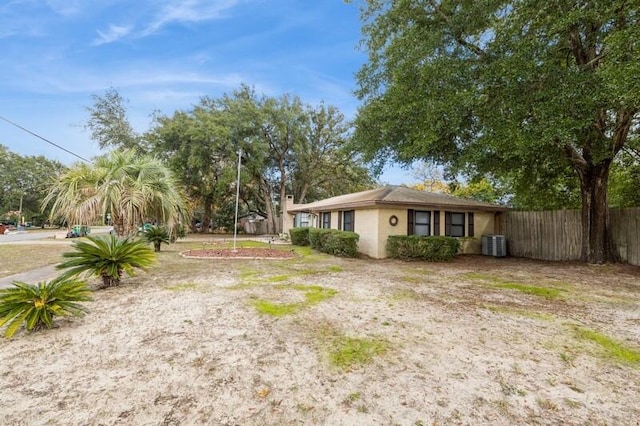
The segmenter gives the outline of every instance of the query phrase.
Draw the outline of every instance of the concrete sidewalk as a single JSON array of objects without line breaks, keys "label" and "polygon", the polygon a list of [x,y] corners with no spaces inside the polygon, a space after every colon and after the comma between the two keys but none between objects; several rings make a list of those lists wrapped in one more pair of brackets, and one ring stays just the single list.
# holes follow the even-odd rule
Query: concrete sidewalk
[{"label": "concrete sidewalk", "polygon": [[0,288],[6,288],[11,286],[13,281],[20,281],[35,284],[41,281],[47,281],[52,279],[59,275],[60,271],[56,270],[54,265],[48,265],[43,267],[20,273],[0,278]]}]

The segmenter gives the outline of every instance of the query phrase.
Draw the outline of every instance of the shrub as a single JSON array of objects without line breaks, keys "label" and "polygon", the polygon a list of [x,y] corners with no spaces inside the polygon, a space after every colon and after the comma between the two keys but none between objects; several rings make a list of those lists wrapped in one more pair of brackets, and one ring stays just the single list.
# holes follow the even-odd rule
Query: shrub
[{"label": "shrub", "polygon": [[148,247],[144,241],[129,237],[121,238],[111,235],[107,237],[87,237],[87,241],[79,241],[74,243],[75,251],[63,253],[63,258],[69,259],[55,266],[59,269],[69,269],[61,276],[70,277],[84,273],[102,277],[103,281],[103,287],[116,286],[120,284],[120,279],[123,273],[133,276],[135,268],[144,269],[152,265],[155,260],[155,253]]},{"label": "shrub", "polygon": [[327,238],[327,235],[336,230],[329,229],[323,228],[311,228],[309,231],[309,241],[312,248],[316,250],[323,251],[322,248]]},{"label": "shrub", "polygon": [[388,237],[386,245],[387,253],[389,257],[407,260],[448,261],[452,259],[457,253],[460,248],[460,243],[458,239],[452,237],[438,236],[417,236],[415,235],[405,236],[396,235]]},{"label": "shrub", "polygon": [[309,233],[310,227],[296,227],[289,230],[291,238],[291,244],[299,246],[307,246],[310,244],[309,239]]},{"label": "shrub", "polygon": [[320,234],[319,242],[320,246],[319,250],[326,253],[342,257],[356,257],[358,252],[357,247],[357,243],[359,239],[359,235],[356,233],[348,231],[332,230],[327,230],[328,232]]},{"label": "shrub", "polygon": [[41,282],[35,285],[27,283],[15,281],[12,288],[0,289],[0,327],[6,324],[5,337],[10,338],[24,322],[27,331],[53,327],[53,316],[65,316],[70,315],[79,316],[85,313],[87,309],[76,302],[91,301],[91,291],[83,281],[59,277],[49,282]]},{"label": "shrub", "polygon": [[170,238],[167,228],[163,227],[152,226],[143,230],[142,235],[145,241],[149,243],[153,243],[155,252],[161,252],[161,243],[169,244]]}]

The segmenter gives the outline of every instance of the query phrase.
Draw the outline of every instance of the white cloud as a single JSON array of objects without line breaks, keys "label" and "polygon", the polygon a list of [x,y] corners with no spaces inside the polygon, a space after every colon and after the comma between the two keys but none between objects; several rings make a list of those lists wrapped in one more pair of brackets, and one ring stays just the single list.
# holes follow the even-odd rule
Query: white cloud
[{"label": "white cloud", "polygon": [[111,24],[109,27],[108,31],[104,32],[99,30],[97,32],[99,37],[93,41],[93,45],[99,45],[111,43],[118,40],[127,35],[131,32],[132,28],[131,26],[120,26]]},{"label": "white cloud", "polygon": [[224,12],[232,8],[238,4],[240,0],[170,0],[162,9],[156,17],[146,28],[142,34],[144,36],[152,34],[158,31],[164,26],[174,22],[186,23],[203,21],[221,18]]}]

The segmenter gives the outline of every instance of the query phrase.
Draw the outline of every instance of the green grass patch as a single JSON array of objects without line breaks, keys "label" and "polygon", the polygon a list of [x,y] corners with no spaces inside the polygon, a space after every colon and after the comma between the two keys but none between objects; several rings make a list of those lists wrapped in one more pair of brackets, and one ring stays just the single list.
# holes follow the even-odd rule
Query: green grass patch
[{"label": "green grass patch", "polygon": [[491,275],[479,273],[471,272],[472,273],[468,273],[462,274],[462,277],[472,280],[477,281],[475,280],[487,281],[493,283],[502,283],[506,281],[504,279]]},{"label": "green grass patch", "polygon": [[314,305],[319,303],[336,295],[338,290],[327,288],[321,286],[307,285],[279,285],[275,288],[283,290],[294,290],[304,292],[305,300],[304,304],[309,305]]},{"label": "green grass patch", "polygon": [[329,350],[329,361],[334,366],[346,370],[359,366],[364,365],[372,361],[374,357],[381,355],[387,352],[389,347],[389,343],[383,339],[375,338],[356,338],[343,336],[334,339]]},{"label": "green grass patch", "polygon": [[274,287],[279,290],[289,290],[300,291],[304,293],[304,301],[295,303],[280,303],[259,299],[251,302],[260,313],[278,317],[295,313],[304,308],[315,305],[334,296],[337,292],[336,290],[319,286],[301,285],[278,285]]},{"label": "green grass patch", "polygon": [[523,293],[540,297],[547,299],[555,299],[561,296],[562,290],[554,288],[545,287],[522,284],[520,283],[509,282],[493,285],[497,288],[509,289],[519,291]]},{"label": "green grass patch", "polygon": [[260,299],[250,302],[259,312],[263,314],[277,317],[281,317],[287,315],[292,314],[298,311],[302,308],[303,304],[301,303],[295,303],[285,304],[277,303],[265,300]]},{"label": "green grass patch", "polygon": [[502,278],[491,275],[479,273],[466,273],[461,276],[472,281],[480,281],[492,287],[496,288],[514,290],[527,294],[551,300],[561,297],[562,293],[567,291],[566,289],[534,285],[512,282]]},{"label": "green grass patch", "polygon": [[581,339],[590,341],[598,345],[604,352],[607,358],[612,358],[629,364],[640,365],[640,350],[630,348],[607,336],[596,331],[579,327],[574,328],[577,337]]},{"label": "green grass patch", "polygon": [[407,289],[403,290],[399,290],[392,293],[390,297],[393,300],[398,301],[419,300],[421,299],[421,295],[413,290]]},{"label": "green grass patch", "polygon": [[288,275],[275,275],[277,276],[273,276],[266,279],[267,282],[279,282],[286,281],[291,277]]}]

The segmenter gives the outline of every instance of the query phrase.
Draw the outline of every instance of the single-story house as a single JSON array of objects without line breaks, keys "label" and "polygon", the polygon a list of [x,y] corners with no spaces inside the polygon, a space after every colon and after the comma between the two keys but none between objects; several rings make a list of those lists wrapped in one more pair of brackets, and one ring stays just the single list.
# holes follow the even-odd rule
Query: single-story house
[{"label": "single-story house", "polygon": [[387,237],[391,235],[442,235],[463,238],[464,253],[482,253],[481,240],[482,235],[498,233],[498,216],[510,208],[506,207],[445,194],[421,191],[401,186],[387,186],[371,190],[338,196],[306,204],[294,204],[291,196],[287,197],[283,221],[283,233],[294,227],[310,227],[329,228],[357,232],[360,236],[358,246],[360,252],[374,258],[387,258],[386,247]]}]

